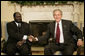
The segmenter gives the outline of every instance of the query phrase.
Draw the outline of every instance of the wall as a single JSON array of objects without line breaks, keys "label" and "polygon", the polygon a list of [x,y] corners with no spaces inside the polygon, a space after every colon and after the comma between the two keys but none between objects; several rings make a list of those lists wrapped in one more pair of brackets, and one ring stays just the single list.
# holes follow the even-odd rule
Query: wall
[{"label": "wall", "polygon": [[[80,21],[79,19],[80,25],[81,26],[79,27],[84,27],[84,4],[83,2],[80,6],[80,19],[79,17]],[[82,28],[80,29],[84,30]]]},{"label": "wall", "polygon": [[63,19],[72,20],[73,20],[73,15],[72,17],[73,13],[72,15],[73,11],[73,6],[71,5],[62,5],[50,6],[44,5],[46,6],[42,6],[30,7],[25,7],[27,6],[22,7],[22,10],[21,11],[23,15],[23,20],[27,22],[29,22],[31,20],[54,20],[53,15],[53,10],[56,9],[61,9],[63,12]]},{"label": "wall", "polygon": [[5,38],[7,33],[6,32],[6,23],[13,20],[13,14],[15,10],[14,5],[11,4],[7,1],[1,1],[1,21],[2,33],[2,37]]},{"label": "wall", "polygon": [[13,19],[13,14],[15,10],[14,5],[9,3],[8,1],[1,1],[1,21],[12,21]]}]

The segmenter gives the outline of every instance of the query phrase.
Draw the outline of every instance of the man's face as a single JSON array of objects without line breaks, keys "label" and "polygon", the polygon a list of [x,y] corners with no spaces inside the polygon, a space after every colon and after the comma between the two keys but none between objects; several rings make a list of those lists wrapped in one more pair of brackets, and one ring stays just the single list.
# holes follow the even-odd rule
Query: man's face
[{"label": "man's face", "polygon": [[16,13],[15,17],[14,18],[15,21],[19,23],[22,22],[22,18],[20,13]]},{"label": "man's face", "polygon": [[61,12],[59,11],[55,11],[53,14],[54,19],[58,22],[61,20],[62,16]]}]

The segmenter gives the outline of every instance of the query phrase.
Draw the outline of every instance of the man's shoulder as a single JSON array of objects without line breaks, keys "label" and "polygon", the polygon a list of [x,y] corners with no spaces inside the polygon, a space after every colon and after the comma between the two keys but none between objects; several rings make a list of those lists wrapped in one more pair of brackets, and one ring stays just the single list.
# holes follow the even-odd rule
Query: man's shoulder
[{"label": "man's shoulder", "polygon": [[9,21],[11,22],[7,22],[7,24],[13,24],[15,22],[13,21]]},{"label": "man's shoulder", "polygon": [[55,23],[55,21],[51,21],[48,25],[54,25]]},{"label": "man's shoulder", "polygon": [[28,25],[29,23],[22,21],[22,23]]},{"label": "man's shoulder", "polygon": [[67,22],[71,22],[73,21],[69,20],[62,19],[62,21]]}]

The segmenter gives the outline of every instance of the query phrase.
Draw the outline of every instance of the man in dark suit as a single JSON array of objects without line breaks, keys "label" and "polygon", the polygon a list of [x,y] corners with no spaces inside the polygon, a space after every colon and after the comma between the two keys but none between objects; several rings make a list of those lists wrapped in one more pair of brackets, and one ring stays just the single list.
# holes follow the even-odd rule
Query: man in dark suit
[{"label": "man in dark suit", "polygon": [[53,41],[49,44],[45,46],[44,53],[46,55],[52,55],[57,51],[61,51],[63,55],[72,55],[74,51],[75,46],[74,41],[73,35],[75,34],[77,37],[77,46],[81,46],[83,44],[82,39],[82,33],[80,29],[79,31],[79,28],[75,26],[72,22],[73,21],[60,19],[62,18],[62,11],[59,9],[55,9],[53,12],[53,16],[55,20],[55,22],[53,22],[48,25],[48,29],[46,34],[42,37],[37,37],[39,38],[35,37],[35,41],[37,41],[42,44],[44,40],[45,41],[48,41],[50,39]]},{"label": "man in dark suit", "polygon": [[[31,53],[31,42],[32,42],[30,38],[29,40],[28,36],[32,35],[31,34],[30,28],[28,23],[22,21],[22,18],[20,13],[19,12],[15,12],[13,15],[14,17],[14,21],[7,23],[7,30],[8,34],[7,47],[7,51],[6,51],[8,55],[15,55],[16,51],[18,51],[20,55],[30,55]],[[28,39],[28,40],[27,41],[27,39]]]}]

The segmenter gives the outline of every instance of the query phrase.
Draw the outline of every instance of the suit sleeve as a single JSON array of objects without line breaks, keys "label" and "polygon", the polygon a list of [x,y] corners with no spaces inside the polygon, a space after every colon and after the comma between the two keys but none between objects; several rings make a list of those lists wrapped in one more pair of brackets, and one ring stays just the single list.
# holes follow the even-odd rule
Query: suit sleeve
[{"label": "suit sleeve", "polygon": [[[27,31],[26,35],[29,36],[29,35],[33,35],[31,29],[30,28],[30,24],[27,24]],[[30,46],[31,44],[31,43],[27,38],[26,41]]]},{"label": "suit sleeve", "polygon": [[50,27],[49,26],[51,25],[48,25],[48,30],[47,30],[45,35],[43,36],[38,37],[38,43],[42,44],[40,43],[45,44],[46,44],[50,36]]},{"label": "suit sleeve", "polygon": [[82,31],[76,26],[71,22],[71,29],[72,33],[76,35],[77,37],[77,39],[82,39],[83,40],[82,36],[83,38],[82,33]]}]

